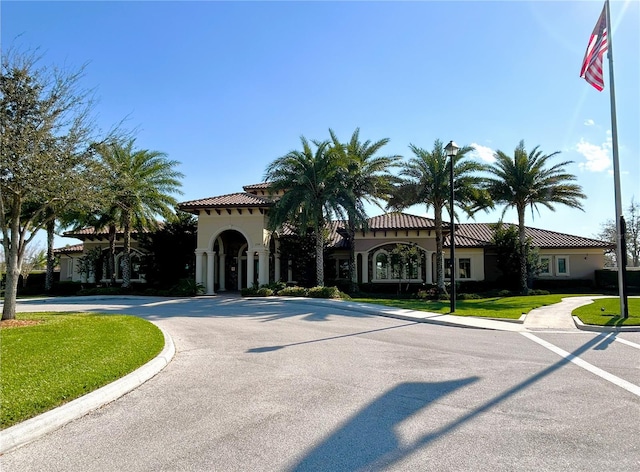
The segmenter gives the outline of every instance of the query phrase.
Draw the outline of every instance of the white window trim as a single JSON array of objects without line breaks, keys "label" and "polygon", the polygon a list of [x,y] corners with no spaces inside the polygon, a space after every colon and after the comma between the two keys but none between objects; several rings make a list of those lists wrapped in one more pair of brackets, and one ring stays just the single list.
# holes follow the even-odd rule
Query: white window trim
[{"label": "white window trim", "polygon": [[544,255],[539,257],[541,263],[542,260],[547,260],[548,262],[548,271],[546,272],[541,272],[537,275],[542,276],[552,276],[553,274],[553,257]]},{"label": "white window trim", "polygon": [[[570,259],[568,255],[558,255],[556,256],[555,257],[555,262],[554,266],[555,270],[555,275],[559,277],[566,277],[570,276]],[[565,266],[566,272],[562,273],[559,270],[559,261],[562,259],[566,260],[565,261]]]}]

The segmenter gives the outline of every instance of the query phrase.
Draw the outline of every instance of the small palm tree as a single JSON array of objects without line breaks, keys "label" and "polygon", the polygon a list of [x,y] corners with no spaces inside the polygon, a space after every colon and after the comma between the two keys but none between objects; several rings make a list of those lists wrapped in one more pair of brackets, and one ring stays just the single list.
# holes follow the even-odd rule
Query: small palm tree
[{"label": "small palm tree", "polygon": [[[444,278],[443,225],[442,210],[447,208],[450,198],[450,163],[441,140],[435,140],[432,151],[428,151],[412,144],[409,146],[414,155],[409,161],[403,164],[400,174],[404,181],[398,186],[389,204],[389,208],[402,209],[418,204],[425,204],[427,209],[433,208],[434,213],[436,240],[436,282],[439,293],[446,293]],[[492,206],[488,193],[482,189],[483,179],[479,172],[485,170],[485,166],[475,161],[470,160],[465,157],[473,148],[468,145],[458,149],[457,155],[453,159],[455,204],[470,216],[480,209],[486,209]]]},{"label": "small palm tree", "polygon": [[512,157],[499,150],[494,153],[496,161],[487,169],[493,176],[487,179],[487,189],[495,201],[505,205],[503,216],[508,208],[516,208],[518,217],[520,252],[520,286],[523,294],[528,293],[527,261],[525,247],[526,243],[525,226],[525,210],[530,205],[533,217],[534,208],[539,214],[539,204],[555,212],[553,204],[558,203],[582,210],[582,205],[580,200],[586,198],[580,185],[571,183],[576,179],[574,175],[567,173],[564,167],[573,161],[565,161],[548,167],[548,161],[560,153],[543,154],[537,145],[530,153],[526,152],[524,141],[520,141]]},{"label": "small palm tree", "polygon": [[180,193],[181,179],[183,174],[174,169],[180,163],[166,158],[166,154],[158,151],[142,150],[134,150],[135,139],[131,139],[124,143],[117,142],[107,145],[99,146],[98,151],[109,177],[107,184],[113,205],[106,205],[110,215],[107,224],[110,229],[115,227],[111,216],[116,217],[123,231],[123,253],[122,268],[123,288],[129,288],[131,271],[130,262],[131,236],[132,229],[156,228],[158,215],[171,220],[174,216],[173,209],[178,201],[171,195]]},{"label": "small palm tree", "polygon": [[358,227],[366,228],[367,220],[367,215],[364,209],[364,203],[372,203],[382,208],[380,201],[388,201],[393,190],[393,184],[398,178],[390,174],[390,169],[396,165],[401,156],[378,156],[377,154],[389,141],[388,137],[372,143],[370,140],[361,143],[359,136],[359,128],[355,129],[349,142],[345,144],[341,143],[334,131],[330,129],[332,151],[339,153],[341,161],[346,163],[344,169],[344,191],[349,193],[344,200],[347,217],[347,237],[350,249],[349,258],[349,276],[352,292],[357,289],[355,251],[354,243],[356,231]]},{"label": "small palm tree", "polygon": [[330,151],[329,141],[310,142],[303,136],[301,138],[302,150],[293,150],[269,164],[265,172],[265,181],[270,181],[271,189],[276,192],[285,191],[284,195],[277,200],[269,212],[269,227],[273,232],[286,223],[292,224],[298,229],[300,234],[305,234],[306,228],[311,228],[315,237],[316,269],[316,285],[324,286],[324,236],[325,222],[334,215],[344,215],[340,204],[344,202],[341,190],[345,188],[341,180],[341,163],[337,154]]}]

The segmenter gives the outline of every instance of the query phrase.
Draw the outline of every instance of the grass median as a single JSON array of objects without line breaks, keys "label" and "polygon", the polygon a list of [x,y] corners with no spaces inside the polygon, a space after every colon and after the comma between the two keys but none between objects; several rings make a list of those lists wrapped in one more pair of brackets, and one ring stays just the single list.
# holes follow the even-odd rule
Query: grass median
[{"label": "grass median", "polygon": [[105,315],[81,313],[37,313],[33,314],[18,314],[14,322],[3,322],[0,332],[0,386],[2,394],[0,420],[0,430],[63,404],[101,387],[131,372],[156,356],[164,346],[163,333],[153,324],[140,318],[124,315]]},{"label": "grass median", "polygon": [[617,297],[611,298],[595,299],[594,303],[577,308],[573,311],[573,315],[578,317],[584,324],[615,327],[626,326],[640,326],[640,298],[627,298],[627,304],[629,317],[625,319],[620,316],[620,299]]},{"label": "grass median", "polygon": [[[535,308],[558,303],[565,297],[570,295],[555,294],[551,295],[529,296],[498,297],[464,300],[457,300],[455,315],[460,316],[473,316],[508,319],[517,319]],[[446,314],[450,313],[450,302],[446,300],[394,299],[354,298],[355,301],[385,305],[405,309]]]},{"label": "grass median", "polygon": [[[564,298],[574,296],[584,296],[586,295],[556,294],[546,295],[503,297],[463,300],[457,300],[455,315],[460,316],[473,316],[502,319],[519,319],[523,314],[527,314],[533,309],[558,303]],[[576,309],[573,314],[579,317],[583,323],[602,326],[640,326],[640,298],[628,298],[629,314],[629,319],[622,319],[619,315],[619,298],[598,299],[595,304]],[[443,301],[412,299],[394,299],[354,298],[353,301],[378,304],[397,308],[446,314],[450,313],[450,301]]]}]

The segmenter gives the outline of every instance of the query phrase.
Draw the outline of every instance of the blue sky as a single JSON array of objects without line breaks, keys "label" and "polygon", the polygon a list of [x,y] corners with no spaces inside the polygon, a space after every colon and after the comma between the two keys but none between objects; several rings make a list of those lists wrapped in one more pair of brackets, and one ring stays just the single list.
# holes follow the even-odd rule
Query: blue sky
[{"label": "blue sky", "polygon": [[[614,217],[614,190],[611,159],[611,122],[608,74],[601,93],[578,77],[587,42],[602,9],[603,1],[296,2],[150,2],[5,2],[1,3],[2,47],[41,48],[43,64],[67,65],[73,69],[87,63],[83,86],[96,89],[98,124],[105,130],[126,117],[125,127],[137,129],[137,147],[162,151],[181,163],[179,170],[184,173],[182,201],[237,192],[245,185],[262,181],[267,164],[299,146],[301,134],[310,139],[327,139],[329,127],[346,141],[358,126],[363,139],[391,138],[384,152],[410,157],[409,143],[431,150],[435,139],[476,146],[475,159],[489,160],[496,148],[510,154],[522,138],[529,150],[538,144],[545,153],[562,151],[557,159],[575,161],[568,168],[588,196],[582,211],[557,206],[555,212],[545,209],[526,218],[529,226],[594,237],[603,221]],[[619,147],[623,206],[640,197],[640,1],[611,2]],[[498,221],[502,208],[475,216],[477,222]],[[412,207],[410,213],[432,216],[424,207]],[[507,212],[505,221],[515,221],[515,213]],[[76,241],[58,238],[57,245]]]}]

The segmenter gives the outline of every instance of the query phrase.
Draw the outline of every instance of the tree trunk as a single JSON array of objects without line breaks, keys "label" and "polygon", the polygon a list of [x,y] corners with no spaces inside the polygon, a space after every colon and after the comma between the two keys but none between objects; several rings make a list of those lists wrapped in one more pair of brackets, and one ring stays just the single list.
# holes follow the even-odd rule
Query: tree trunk
[{"label": "tree trunk", "polygon": [[354,245],[355,243],[355,224],[352,218],[350,218],[348,223],[347,234],[349,246],[349,265],[348,269],[349,273],[349,289],[351,293],[355,293],[358,291],[357,274],[356,264],[355,249]]},{"label": "tree trunk", "polygon": [[124,227],[123,255],[121,260],[122,270],[122,276],[123,280],[122,287],[125,288],[129,288],[131,285],[131,276],[130,253],[130,248],[131,230],[129,221],[126,221]]},{"label": "tree trunk", "polygon": [[4,230],[3,237],[9,240],[4,242],[4,247],[6,263],[6,282],[3,307],[2,320],[15,319],[16,311],[17,289],[21,270],[22,258],[24,251],[24,242],[21,236],[19,225],[19,218],[14,214],[10,214],[11,218],[11,225],[9,231]]},{"label": "tree trunk", "polygon": [[47,241],[47,257],[46,266],[45,289],[47,293],[51,292],[53,287],[54,269],[55,264],[54,251],[54,240],[55,220],[52,220],[46,223]]},{"label": "tree trunk", "polygon": [[324,286],[324,269],[323,246],[323,237],[320,225],[316,225],[315,231],[316,243],[316,286]]},{"label": "tree trunk", "polygon": [[108,236],[109,246],[109,251],[107,265],[107,269],[108,273],[107,276],[110,281],[111,285],[115,285],[116,279],[115,267],[116,245],[116,225],[109,225],[109,232]]},{"label": "tree trunk", "polygon": [[519,251],[520,273],[520,288],[523,295],[528,295],[528,276],[527,265],[526,242],[525,223],[524,225],[525,213],[525,208],[520,206],[517,210],[519,227]]}]

